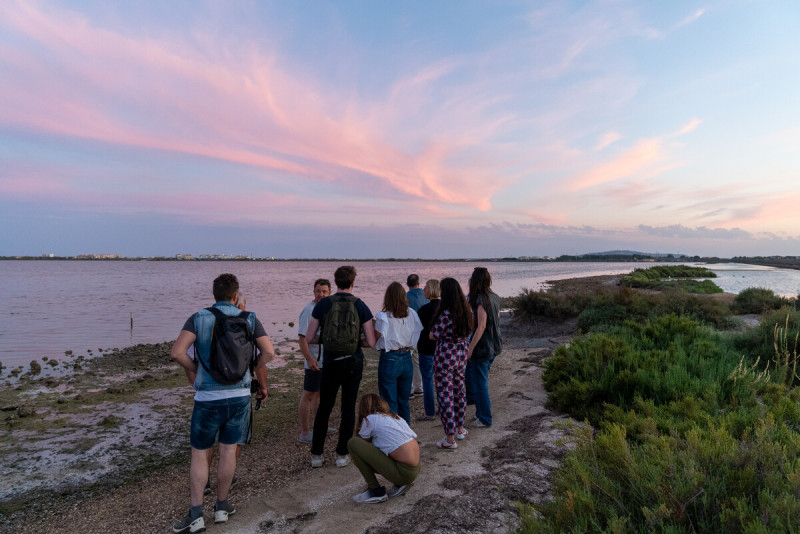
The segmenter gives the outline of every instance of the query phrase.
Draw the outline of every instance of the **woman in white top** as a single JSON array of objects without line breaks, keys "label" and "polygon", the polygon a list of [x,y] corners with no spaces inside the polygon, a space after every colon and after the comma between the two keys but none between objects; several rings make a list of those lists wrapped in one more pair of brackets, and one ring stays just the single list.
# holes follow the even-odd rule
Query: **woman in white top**
[{"label": "woman in white top", "polygon": [[390,411],[397,414],[407,422],[410,422],[410,413],[409,400],[413,377],[413,367],[411,351],[416,345],[423,327],[417,313],[409,307],[405,290],[399,282],[392,282],[385,291],[383,310],[376,315],[375,329],[379,337],[376,346],[380,353],[378,372],[378,386],[380,395],[386,402]]},{"label": "woman in white top", "polygon": [[[364,394],[359,403],[357,417],[358,435],[349,440],[348,449],[353,463],[359,469],[369,488],[353,497],[354,501],[362,503],[378,503],[402,494],[417,477],[419,472],[420,453],[416,435],[406,422],[390,411],[386,402],[376,394]],[[378,481],[375,474],[379,474],[394,484],[388,492]]]}]

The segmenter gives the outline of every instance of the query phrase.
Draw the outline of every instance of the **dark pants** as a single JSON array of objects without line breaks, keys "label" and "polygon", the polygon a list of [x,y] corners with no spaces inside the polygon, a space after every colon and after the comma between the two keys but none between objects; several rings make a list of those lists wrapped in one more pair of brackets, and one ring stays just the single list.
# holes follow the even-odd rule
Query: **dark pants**
[{"label": "dark pants", "polygon": [[363,361],[351,357],[343,360],[325,362],[322,372],[320,391],[320,401],[314,423],[311,453],[317,455],[322,455],[330,417],[340,386],[342,391],[341,406],[342,413],[336,450],[337,454],[342,455],[348,454],[347,443],[354,433],[356,404],[363,368]]}]

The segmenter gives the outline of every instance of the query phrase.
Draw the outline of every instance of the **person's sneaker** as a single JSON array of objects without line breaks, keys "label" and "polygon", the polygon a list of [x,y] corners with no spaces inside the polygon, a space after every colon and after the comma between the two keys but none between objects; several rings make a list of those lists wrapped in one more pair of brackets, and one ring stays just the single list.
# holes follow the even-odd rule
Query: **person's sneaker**
[{"label": "person's sneaker", "polygon": [[191,515],[188,514],[180,520],[174,523],[172,527],[173,532],[177,534],[190,533],[197,533],[206,531],[204,520],[202,515],[195,519],[191,519]]},{"label": "person's sneaker", "polygon": [[343,455],[338,455],[337,453],[336,457],[336,461],[335,462],[337,467],[341,468],[345,467],[350,464],[351,460],[351,458],[349,454]]},{"label": "person's sneaker", "polygon": [[435,444],[437,448],[445,450],[453,450],[458,448],[457,442],[449,443],[446,436],[439,441]]},{"label": "person's sneaker", "polygon": [[373,489],[369,488],[363,492],[352,497],[355,502],[368,504],[384,502],[388,499],[387,493],[384,487],[380,486],[379,488]]},{"label": "person's sneaker", "polygon": [[328,427],[327,432],[329,434],[337,433],[338,432],[338,428],[334,427]]},{"label": "person's sneaker", "polygon": [[397,497],[403,495],[409,485],[396,486],[398,485],[394,485],[386,492],[389,498]]},{"label": "person's sneaker", "polygon": [[313,438],[313,431],[310,431],[306,433],[301,433],[299,436],[299,442],[306,443],[311,443]]},{"label": "person's sneaker", "polygon": [[461,432],[457,431],[455,435],[457,440],[461,440],[465,439],[468,435],[469,434],[467,429],[463,427],[463,432]]},{"label": "person's sneaker", "polygon": [[488,427],[491,426],[486,424],[476,417],[474,421],[471,423],[471,427],[474,428]]},{"label": "person's sneaker", "polygon": [[218,507],[218,504],[215,504],[215,518],[214,520],[215,524],[222,523],[226,523],[229,516],[235,514],[235,507],[230,503],[226,501],[222,507]]},{"label": "person's sneaker", "polygon": [[324,463],[324,459],[322,455],[316,455],[312,454],[311,457],[311,467],[314,468],[320,468],[322,467]]},{"label": "person's sneaker", "polygon": [[210,479],[210,475],[205,486],[203,494],[205,495],[209,495],[211,492]]}]

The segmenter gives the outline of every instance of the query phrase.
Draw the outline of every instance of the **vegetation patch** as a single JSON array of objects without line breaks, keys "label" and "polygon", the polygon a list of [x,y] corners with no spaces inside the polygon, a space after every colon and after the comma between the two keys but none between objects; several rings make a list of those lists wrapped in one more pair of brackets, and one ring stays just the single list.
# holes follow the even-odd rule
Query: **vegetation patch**
[{"label": "vegetation patch", "polygon": [[[690,293],[708,294],[721,293],[722,289],[709,279],[717,277],[714,272],[702,267],[681,265],[673,266],[658,266],[645,269],[636,269],[631,273],[622,277],[621,285],[634,288],[660,289],[679,287]],[[696,280],[701,278],[705,280]]]},{"label": "vegetation patch", "polygon": [[522,532],[792,532],[800,530],[800,392],[797,373],[798,312],[792,312],[776,323],[763,322],[756,340],[767,331],[772,332],[770,357],[744,356],[739,350],[748,334],[722,333],[692,318],[675,314],[631,321],[560,347],[545,366],[544,380],[550,406],[590,422],[594,428],[576,429],[573,450],[567,455],[554,480],[555,498],[549,503],[524,510]]}]

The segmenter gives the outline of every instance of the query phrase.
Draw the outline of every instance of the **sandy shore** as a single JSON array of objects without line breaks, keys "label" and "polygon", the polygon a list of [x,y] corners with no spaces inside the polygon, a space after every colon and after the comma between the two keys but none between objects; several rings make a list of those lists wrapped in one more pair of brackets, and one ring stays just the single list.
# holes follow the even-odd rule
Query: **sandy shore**
[{"label": "sandy shore", "polygon": [[[569,342],[573,324],[520,326],[504,318],[505,348],[492,367],[490,386],[495,421],[493,427],[474,429],[456,451],[440,451],[432,446],[443,435],[440,421],[412,422],[422,444],[421,476],[406,495],[378,505],[358,505],[349,498],[366,487],[354,465],[341,469],[334,467],[332,438],[326,444],[326,466],[311,470],[309,446],[297,442],[298,361],[271,373],[271,397],[256,414],[254,442],[244,448],[236,473],[240,481],[229,497],[238,510],[226,526],[214,526],[212,520],[213,493],[204,500],[208,531],[268,533],[299,532],[395,532],[401,530],[436,532],[507,532],[519,526],[517,503],[535,503],[547,498],[552,470],[557,467],[566,447],[558,442],[564,434],[564,416],[545,409],[546,396],[541,383],[541,364],[559,344]],[[192,391],[168,359],[168,346],[141,346],[139,350],[87,369],[89,374],[69,384],[54,384],[82,428],[78,432],[39,384],[39,394],[27,393],[26,402],[45,394],[34,415],[23,418],[10,409],[0,448],[4,466],[26,457],[27,468],[2,475],[5,488],[32,478],[39,480],[38,489],[4,503],[0,532],[44,532],[75,532],[169,532],[171,523],[188,509],[188,423]],[[553,282],[554,291],[584,291],[613,281],[614,276]],[[376,391],[377,353],[369,350],[361,392]],[[65,463],[50,458],[53,449],[75,457]],[[412,415],[422,412],[422,399],[412,399]],[[91,384],[107,384],[115,376],[125,377],[115,385],[92,388]],[[54,466],[41,470],[42,461]],[[87,477],[99,470],[103,476]],[[467,420],[475,413],[470,406]]]}]

